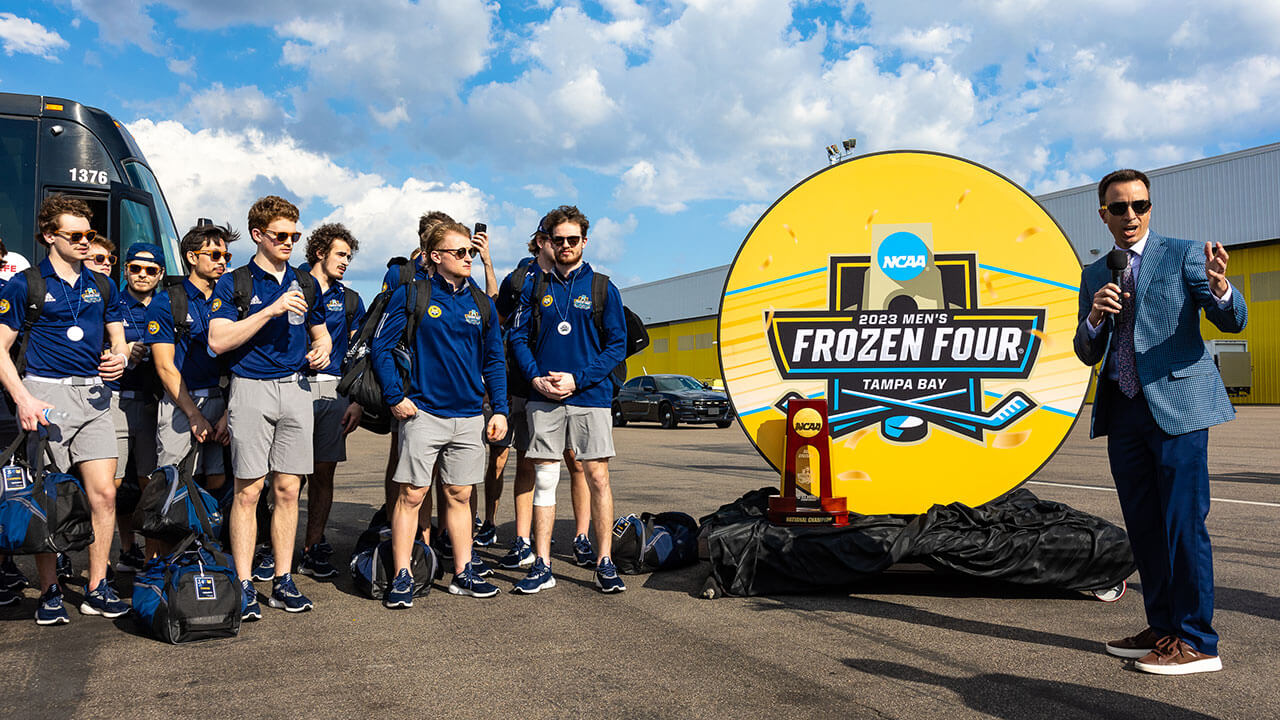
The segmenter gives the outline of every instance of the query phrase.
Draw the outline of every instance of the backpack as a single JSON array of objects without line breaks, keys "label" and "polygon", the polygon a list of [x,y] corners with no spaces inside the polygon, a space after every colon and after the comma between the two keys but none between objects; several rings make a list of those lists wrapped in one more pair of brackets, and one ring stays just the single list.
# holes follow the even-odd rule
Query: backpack
[{"label": "backpack", "polygon": [[[396,573],[391,547],[391,531],[384,512],[380,510],[371,521],[369,526],[358,538],[350,562],[350,573],[356,590],[367,597],[374,599],[383,598]],[[415,538],[410,564],[410,571],[414,579],[413,597],[422,597],[429,594],[433,581],[444,576],[436,553],[419,539]]]},{"label": "backpack", "polygon": [[638,574],[680,568],[697,562],[697,546],[698,524],[691,516],[680,512],[665,512],[657,514],[644,513],[639,516],[632,514],[617,518],[613,528],[612,559],[621,574]]},{"label": "backpack", "polygon": [[[376,433],[383,434],[389,433],[394,420],[383,398],[381,386],[373,369],[372,348],[373,337],[381,326],[394,289],[387,289],[374,298],[358,331],[352,340],[343,364],[344,370],[336,391],[362,407],[361,426]],[[392,351],[407,395],[412,368],[411,350],[418,327],[430,301],[431,293],[431,281],[419,277],[411,283],[411,290],[406,292],[405,305],[407,316],[405,331],[399,343]],[[474,283],[467,282],[468,287],[478,308],[485,308],[489,299]],[[491,321],[490,314],[482,312],[481,338],[486,334]]]},{"label": "backpack", "polygon": [[[154,471],[138,503],[142,521],[139,526],[139,532],[149,538],[177,542],[191,532],[203,533],[210,540],[219,538],[223,523],[223,515],[217,499],[196,484],[192,476],[195,456],[198,449],[194,447],[179,465],[166,465]],[[209,531],[203,530],[207,523]],[[209,521],[204,522],[202,515]]]},{"label": "backpack", "polygon": [[[250,264],[246,264],[231,271],[234,285],[233,301],[237,308],[239,319],[243,319],[248,315],[254,292]],[[313,276],[308,272],[303,272],[294,268],[294,274],[309,309],[316,302],[317,284]],[[185,311],[183,315],[185,321]]]},{"label": "backpack", "polygon": [[356,291],[348,287],[344,286],[344,313],[346,321],[345,330],[349,336],[353,328],[353,326],[358,309],[359,301],[359,296]]},{"label": "backpack", "polygon": [[[19,376],[24,374],[26,366],[26,352],[31,330],[38,321],[43,310],[47,288],[40,266],[36,264],[21,271],[27,282],[27,294],[25,318],[19,332],[19,340],[10,347],[10,354]],[[111,293],[111,282],[108,277],[96,272],[91,272],[104,306]],[[6,393],[6,399],[13,410],[13,401],[8,399]]]},{"label": "backpack", "polygon": [[212,538],[216,533],[202,503],[193,503],[198,517],[198,529],[191,530],[170,554],[150,560],[135,577],[132,607],[140,625],[149,629],[157,638],[173,644],[216,638],[234,637],[238,634],[243,610],[243,593],[233,562]]},{"label": "backpack", "polygon": [[[94,538],[87,495],[80,480],[73,475],[45,469],[41,464],[33,465],[24,457],[28,433],[21,430],[17,437],[0,458],[3,467],[0,482],[0,554],[19,555],[75,551],[87,547]],[[41,438],[40,452],[43,457],[47,452],[48,440]]]},{"label": "backpack", "polygon": [[[626,332],[626,343],[624,360],[611,371],[610,377],[616,389],[625,383],[627,376],[627,371],[625,359],[645,349],[651,342],[641,318],[624,305],[623,309]],[[604,326],[604,315],[608,301],[609,276],[593,271],[591,294],[592,304],[592,319],[599,337],[603,340]],[[536,300],[546,293],[548,284],[547,273],[539,273],[532,296],[529,336],[530,346],[532,349],[540,336],[542,305]]]}]

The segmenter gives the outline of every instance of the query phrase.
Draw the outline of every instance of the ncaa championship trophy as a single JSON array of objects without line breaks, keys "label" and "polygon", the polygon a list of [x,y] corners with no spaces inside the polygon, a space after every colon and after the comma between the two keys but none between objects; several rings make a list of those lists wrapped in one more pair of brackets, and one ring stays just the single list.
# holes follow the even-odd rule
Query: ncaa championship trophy
[{"label": "ncaa championship trophy", "polygon": [[[825,399],[794,398],[787,402],[787,425],[784,450],[785,461],[782,476],[782,495],[770,497],[768,516],[773,523],[788,525],[820,525],[845,526],[849,523],[846,497],[832,497],[830,457],[830,436],[827,420],[827,403]],[[813,500],[799,500],[796,493],[797,455],[802,448],[809,448],[809,458],[817,457],[819,496]]]}]

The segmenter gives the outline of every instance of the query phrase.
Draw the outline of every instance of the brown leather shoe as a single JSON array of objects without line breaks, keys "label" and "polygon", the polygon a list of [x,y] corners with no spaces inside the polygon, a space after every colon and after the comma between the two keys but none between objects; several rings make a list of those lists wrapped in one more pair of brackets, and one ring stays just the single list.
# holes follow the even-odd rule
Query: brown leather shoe
[{"label": "brown leather shoe", "polygon": [[1156,649],[1158,643],[1165,635],[1149,627],[1136,635],[1118,640],[1111,641],[1106,643],[1106,652],[1116,657],[1135,659],[1142,658]]},{"label": "brown leather shoe", "polygon": [[1180,638],[1169,636],[1159,640],[1154,651],[1138,660],[1134,665],[1139,671],[1165,675],[1180,675],[1218,671],[1223,668],[1219,656],[1202,654]]}]

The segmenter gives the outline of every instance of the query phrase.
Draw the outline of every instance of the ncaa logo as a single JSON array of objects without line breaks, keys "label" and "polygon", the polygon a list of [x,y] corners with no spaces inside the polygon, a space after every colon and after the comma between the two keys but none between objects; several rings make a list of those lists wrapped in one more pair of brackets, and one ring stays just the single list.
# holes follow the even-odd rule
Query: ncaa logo
[{"label": "ncaa logo", "polygon": [[923,240],[912,232],[900,231],[890,235],[881,243],[876,256],[876,261],[881,270],[894,281],[903,282],[913,279],[922,273],[928,264],[928,249]]},{"label": "ncaa logo", "polygon": [[429,307],[427,312],[430,317],[434,318],[438,318],[441,316],[442,312],[441,308],[434,304]]}]

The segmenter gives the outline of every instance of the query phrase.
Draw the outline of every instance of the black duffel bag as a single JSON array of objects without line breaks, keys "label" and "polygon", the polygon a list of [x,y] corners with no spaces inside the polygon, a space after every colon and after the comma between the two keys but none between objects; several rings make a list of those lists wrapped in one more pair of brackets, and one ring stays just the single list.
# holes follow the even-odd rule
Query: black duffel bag
[{"label": "black duffel bag", "polygon": [[[193,447],[179,465],[163,465],[153,473],[138,503],[137,513],[141,516],[138,531],[146,537],[171,542],[178,542],[192,532],[202,533],[209,539],[216,540],[222,528],[223,518],[218,501],[193,480],[193,468],[197,448]],[[208,528],[204,528],[200,510],[204,515]]]},{"label": "black duffel bag", "polygon": [[14,555],[68,552],[86,548],[94,539],[89,502],[81,481],[74,476],[44,465],[43,459],[49,455],[47,438],[40,438],[38,454],[41,462],[31,463],[27,458],[28,432],[22,431],[0,458],[3,478],[0,482],[0,553]]}]

